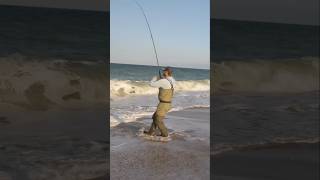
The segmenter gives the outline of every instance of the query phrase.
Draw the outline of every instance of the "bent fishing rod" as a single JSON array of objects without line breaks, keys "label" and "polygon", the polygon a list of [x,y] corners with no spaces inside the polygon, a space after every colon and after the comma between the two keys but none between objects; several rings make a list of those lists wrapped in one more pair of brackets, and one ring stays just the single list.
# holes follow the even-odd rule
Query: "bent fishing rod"
[{"label": "bent fishing rod", "polygon": [[154,41],[153,35],[151,29],[150,25],[148,21],[148,19],[143,8],[138,1],[134,0],[133,0],[139,8],[141,11],[145,19],[150,35],[150,37],[152,41],[154,51],[156,60],[157,61],[157,65],[159,69],[159,77],[162,78],[161,73],[161,71],[159,63],[158,56],[156,48]]}]

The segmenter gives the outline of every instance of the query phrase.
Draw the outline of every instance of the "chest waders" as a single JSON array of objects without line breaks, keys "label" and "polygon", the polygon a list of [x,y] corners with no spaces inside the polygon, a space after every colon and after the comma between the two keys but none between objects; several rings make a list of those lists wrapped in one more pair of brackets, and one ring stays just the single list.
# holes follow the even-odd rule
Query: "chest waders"
[{"label": "chest waders", "polygon": [[158,95],[159,103],[155,112],[152,117],[153,121],[149,131],[148,134],[152,135],[155,131],[158,127],[161,133],[161,136],[166,137],[168,136],[168,131],[166,127],[163,122],[163,120],[168,111],[171,109],[171,103],[174,91],[173,83],[168,79],[167,79],[169,82],[171,86],[171,89],[167,89],[159,88],[159,93]]}]

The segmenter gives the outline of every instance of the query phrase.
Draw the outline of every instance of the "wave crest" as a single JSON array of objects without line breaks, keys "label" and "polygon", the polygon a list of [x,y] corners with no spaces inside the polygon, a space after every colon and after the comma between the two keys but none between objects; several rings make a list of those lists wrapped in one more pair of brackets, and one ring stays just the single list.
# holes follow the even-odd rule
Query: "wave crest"
[{"label": "wave crest", "polygon": [[269,92],[288,92],[293,93],[319,90],[319,58],[313,57],[306,57],[298,60],[277,60],[270,61],[260,60],[243,62],[245,61],[230,61],[214,64],[211,72],[213,73],[213,89],[216,93],[227,92],[262,92],[260,93]]},{"label": "wave crest", "polygon": [[52,107],[72,108],[93,106],[106,103],[108,95],[106,91],[108,81],[105,73],[107,72],[99,62],[86,63],[88,62],[71,62],[67,60],[51,59],[43,59],[26,57],[21,55],[13,55],[6,57],[0,57],[0,103],[15,105],[29,109],[46,110]]},{"label": "wave crest", "polygon": [[[124,97],[128,96],[145,95],[156,94],[158,93],[158,89],[150,86],[148,81],[140,81],[120,80],[110,80],[110,92],[111,98]],[[193,80],[189,81],[177,81],[175,90],[176,92],[187,91],[209,91],[210,89],[210,80]]]}]

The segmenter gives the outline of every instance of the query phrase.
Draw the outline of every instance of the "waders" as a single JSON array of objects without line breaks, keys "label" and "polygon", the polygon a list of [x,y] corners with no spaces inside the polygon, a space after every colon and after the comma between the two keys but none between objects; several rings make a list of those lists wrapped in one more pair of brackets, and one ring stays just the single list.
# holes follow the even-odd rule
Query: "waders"
[{"label": "waders", "polygon": [[163,121],[165,116],[167,113],[171,108],[171,101],[173,96],[173,92],[174,92],[172,81],[168,80],[169,81],[171,85],[171,89],[167,89],[159,88],[159,92],[158,96],[159,100],[159,103],[155,112],[152,117],[153,121],[149,130],[147,133],[147,134],[152,135],[154,134],[156,129],[159,128],[160,132],[161,132],[161,136],[166,137],[168,136],[168,131]]}]

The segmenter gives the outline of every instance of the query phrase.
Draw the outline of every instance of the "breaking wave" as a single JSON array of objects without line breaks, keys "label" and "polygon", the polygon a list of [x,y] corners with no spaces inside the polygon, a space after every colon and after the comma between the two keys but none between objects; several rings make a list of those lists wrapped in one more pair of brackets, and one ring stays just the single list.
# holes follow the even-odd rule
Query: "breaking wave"
[{"label": "breaking wave", "polygon": [[0,57],[0,102],[12,105],[16,105],[25,108],[40,110],[46,110],[52,107],[64,107],[71,108],[92,106],[96,104],[106,103],[108,95],[106,91],[108,81],[106,75],[106,70],[101,62],[94,62],[84,61],[76,62],[60,59],[44,59],[26,57],[21,55],[12,55],[7,57]]},{"label": "breaking wave", "polygon": [[[120,98],[115,101],[111,101],[110,118],[110,127],[114,127],[121,123],[126,123],[135,121],[141,118],[147,117],[151,117],[155,110],[158,103],[157,96],[153,95],[139,95],[137,96],[130,96],[127,98]],[[210,108],[210,98],[209,91],[204,91],[198,92],[200,91],[190,92],[177,92],[173,99],[171,112],[174,111],[180,111],[185,109],[200,108]]]},{"label": "breaking wave", "polygon": [[215,93],[232,92],[239,92],[278,93],[295,93],[313,91],[319,90],[319,58],[313,57],[306,57],[301,59],[289,60],[291,59],[283,60],[276,60],[268,61],[264,60],[248,61],[230,61],[214,64],[211,73],[213,73],[213,89]]},{"label": "breaking wave", "polygon": [[[128,96],[147,95],[156,94],[158,93],[158,89],[150,86],[148,81],[141,81],[121,80],[110,80],[110,94],[111,98],[124,97]],[[192,80],[188,81],[177,81],[176,87],[175,90],[177,92],[184,92],[205,91],[209,91],[210,89],[210,80]]]}]

